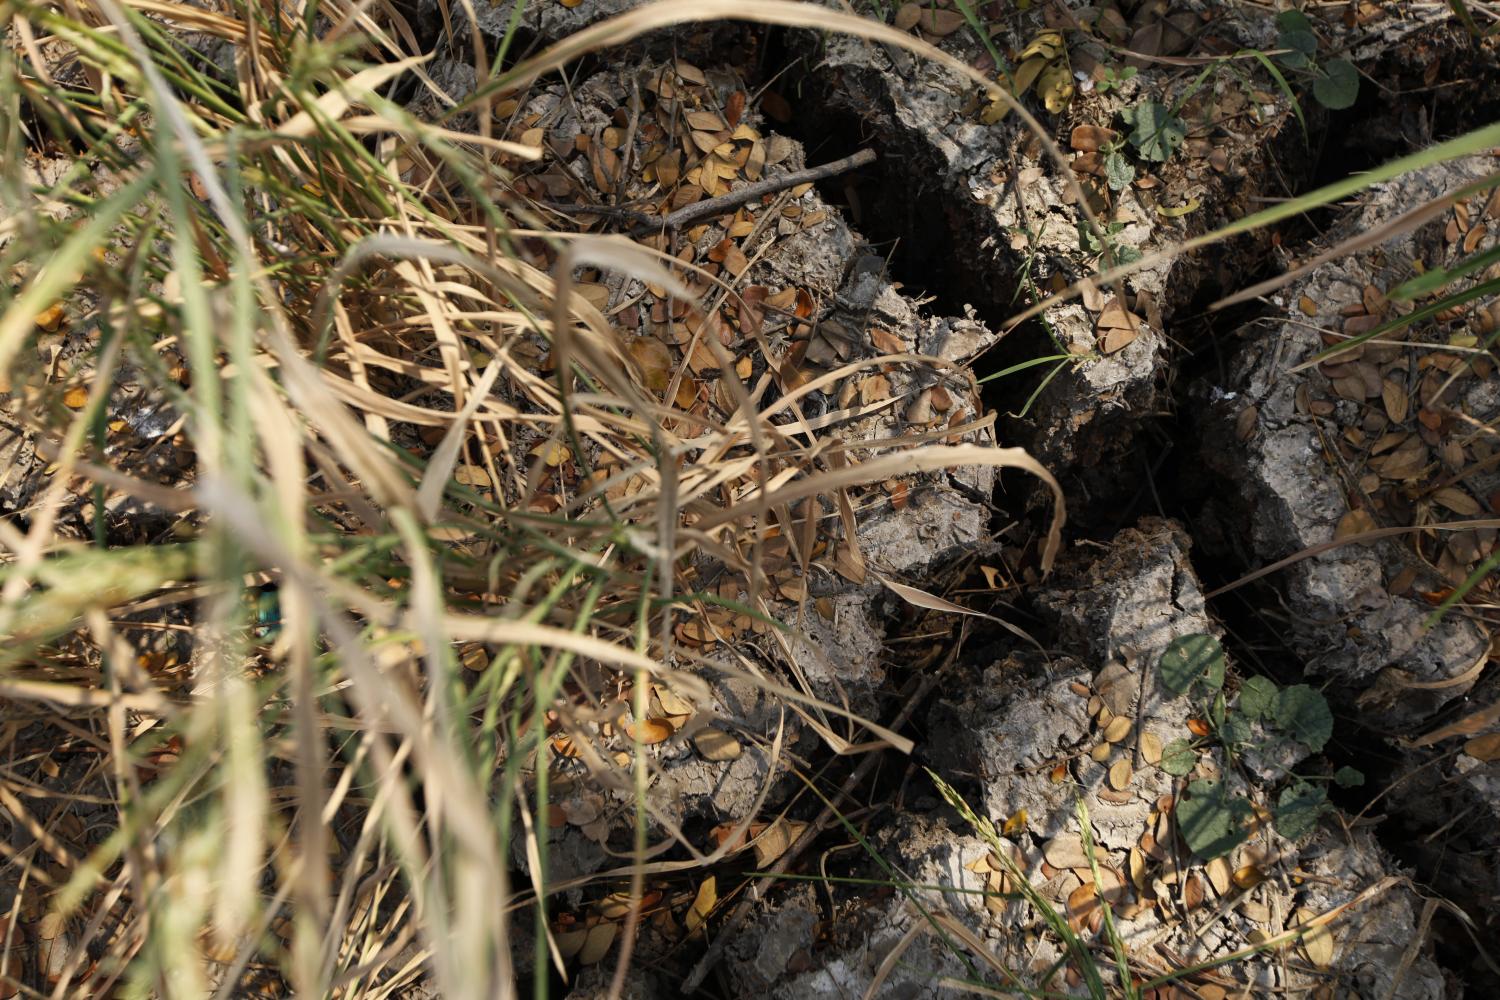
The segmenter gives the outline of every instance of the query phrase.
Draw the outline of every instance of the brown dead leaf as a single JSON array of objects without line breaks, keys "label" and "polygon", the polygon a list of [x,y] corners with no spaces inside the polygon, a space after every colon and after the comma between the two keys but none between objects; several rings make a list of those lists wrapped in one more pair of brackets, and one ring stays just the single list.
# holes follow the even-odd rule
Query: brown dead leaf
[{"label": "brown dead leaf", "polygon": [[1086,152],[1096,151],[1112,142],[1118,137],[1118,133],[1108,128],[1092,125],[1078,125],[1073,128],[1070,134],[1070,145],[1074,150]]},{"label": "brown dead leaf", "polygon": [[1211,885],[1219,896],[1224,896],[1229,892],[1233,884],[1233,873],[1227,859],[1223,857],[1212,859],[1205,867],[1205,873]]},{"label": "brown dead leaf", "polygon": [[610,920],[596,924],[588,930],[585,940],[577,954],[578,963],[584,966],[598,964],[609,951],[613,944],[618,931],[618,924]]},{"label": "brown dead leaf", "polygon": [[637,337],[628,342],[627,349],[642,370],[644,384],[654,392],[664,392],[670,384],[673,368],[671,353],[665,344],[653,337]]},{"label": "brown dead leaf", "polygon": [[700,885],[684,919],[684,925],[690,936],[696,933],[705,923],[717,902],[716,877],[710,875]]},{"label": "brown dead leaf", "polygon": [[1493,732],[1468,740],[1465,744],[1463,749],[1466,754],[1484,762],[1489,762],[1500,760],[1500,732]]},{"label": "brown dead leaf", "polygon": [[1482,509],[1477,501],[1467,493],[1457,487],[1450,486],[1437,489],[1432,496],[1434,501],[1453,512],[1465,517],[1477,517]]},{"label": "brown dead leaf", "polygon": [[1335,531],[1335,539],[1343,539],[1374,530],[1376,526],[1372,517],[1368,511],[1362,508],[1356,508],[1346,513],[1340,520]]},{"label": "brown dead leaf", "polygon": [[[1331,967],[1333,960],[1335,942],[1330,928],[1325,924],[1310,928],[1300,940],[1299,944],[1302,951],[1314,966],[1325,969]],[[1319,914],[1307,907],[1297,909],[1289,923],[1289,930],[1311,923]]]},{"label": "brown dead leaf", "polygon": [[1183,901],[1186,908],[1190,912],[1202,906],[1205,894],[1202,877],[1195,872],[1187,877],[1183,885]]},{"label": "brown dead leaf", "polygon": [[1103,735],[1105,740],[1110,743],[1118,743],[1125,739],[1131,730],[1132,722],[1127,716],[1115,716],[1107,725]]},{"label": "brown dead leaf", "polygon": [[676,730],[669,720],[661,718],[649,718],[628,725],[626,729],[627,735],[634,741],[647,745],[654,745],[665,741],[671,737]]},{"label": "brown dead leaf", "polygon": [[786,852],[807,827],[807,823],[788,819],[781,817],[762,830],[752,842],[751,846],[755,853],[757,866],[764,869],[769,867]]},{"label": "brown dead leaf", "polygon": [[59,304],[54,304],[37,315],[34,322],[36,326],[46,332],[56,332],[65,317],[65,312],[63,306]]},{"label": "brown dead leaf", "polygon": [[1242,890],[1249,890],[1260,884],[1265,878],[1265,874],[1256,865],[1247,865],[1238,869],[1233,873],[1232,880],[1235,886]]},{"label": "brown dead leaf", "polygon": [[1382,398],[1387,415],[1392,422],[1398,424],[1404,422],[1408,414],[1409,398],[1405,389],[1398,383],[1391,379],[1384,379],[1382,383]]},{"label": "brown dead leaf", "polygon": [[1149,731],[1141,733],[1140,742],[1140,748],[1142,759],[1148,764],[1153,766],[1159,764],[1163,751],[1163,746],[1159,737]]}]

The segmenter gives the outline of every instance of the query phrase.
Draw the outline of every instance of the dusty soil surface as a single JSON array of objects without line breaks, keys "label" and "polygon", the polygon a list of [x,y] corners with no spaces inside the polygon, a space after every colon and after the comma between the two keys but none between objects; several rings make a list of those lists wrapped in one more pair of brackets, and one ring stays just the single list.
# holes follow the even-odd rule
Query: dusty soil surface
[{"label": "dusty soil surface", "polygon": [[[496,109],[497,131],[548,151],[511,195],[602,232],[618,232],[748,183],[874,149],[876,161],[644,239],[703,270],[702,295],[727,282],[765,334],[735,359],[791,399],[786,423],[852,445],[912,439],[1025,446],[1062,481],[1071,520],[1063,554],[1050,575],[1040,567],[1048,495],[1031,480],[982,468],[894,476],[853,512],[859,545],[824,575],[800,575],[792,551],[768,551],[780,616],[805,638],[790,640],[726,613],[720,640],[688,634],[710,702],[656,751],[654,836],[676,830],[723,861],[648,884],[661,906],[645,924],[625,996],[822,997],[939,997],[966,980],[1012,991],[1116,989],[1127,976],[1154,996],[1460,997],[1500,987],[1492,942],[1500,938],[1500,681],[1493,578],[1430,626],[1433,608],[1493,555],[1500,509],[1500,380],[1488,337],[1500,324],[1495,295],[1327,360],[1317,353],[1400,314],[1386,294],[1414,274],[1496,246],[1500,195],[1480,186],[1413,231],[1320,263],[1319,254],[1498,169],[1488,153],[1425,169],[1332,207],[1151,267],[1011,329],[1007,317],[1100,267],[1104,256],[1151,254],[1296,194],[1496,118],[1495,43],[1470,39],[1445,3],[1323,6],[1314,20],[1321,58],[1348,58],[1362,73],[1358,102],[1328,111],[1294,73],[1289,94],[1249,52],[1279,45],[1272,15],[1252,4],[1138,2],[981,5],[995,48],[1016,63],[1047,29],[1069,32],[1073,99],[1055,113],[1028,97],[1063,163],[1012,114],[996,123],[972,82],[888,45],[805,31],[716,23],[656,33]],[[570,998],[607,996],[613,954],[594,931],[619,924],[618,884],[584,878],[619,866],[631,840],[629,797],[555,761],[548,879],[569,882],[552,926],[569,975],[531,968],[531,942],[517,945],[517,963]],[[664,330],[636,359],[711,369],[677,300],[643,283],[585,273],[586,294],[632,338]],[[845,717],[791,709],[743,679],[746,660],[798,691],[900,731],[915,747],[859,772],[866,755],[829,752],[862,737]],[[1120,145],[1135,176],[1113,185],[1101,150],[1130,131],[1121,119],[1151,101],[1173,108],[1184,134],[1163,160]],[[627,0],[544,1],[521,12],[521,51],[633,7]],[[966,64],[993,74],[995,61],[955,8],[887,12]],[[47,461],[21,433],[0,429],[6,509],[25,506]],[[1177,685],[1169,665],[1185,648],[1219,649],[1216,683]],[[175,466],[171,409],[137,405],[156,460]],[[1219,312],[1206,310],[1220,296],[1312,261],[1289,285]],[[1216,596],[1251,570],[1377,528],[1388,533],[1326,550]],[[429,69],[455,96],[473,88],[473,70],[456,57]],[[498,40],[515,12],[507,1],[477,11],[480,34]],[[1107,229],[1103,244],[1078,229],[1077,190]],[[734,352],[750,317],[725,309],[724,346]],[[83,534],[94,520],[83,495],[69,513]],[[142,513],[140,530],[169,531],[159,511]],[[520,879],[530,862],[519,838],[510,852]],[[825,427],[825,414],[853,407],[859,416]],[[876,354],[900,359],[847,371]],[[1176,985],[1152,980],[1196,967]]]},{"label": "dusty soil surface", "polygon": [[[752,287],[805,289],[834,329],[877,329],[890,345],[997,374],[1044,354],[1070,358],[988,382],[982,399],[1003,417],[978,439],[1026,445],[1065,482],[1073,541],[1056,573],[1042,578],[1031,521],[1043,498],[1030,483],[963,474],[892,483],[891,499],[861,514],[866,557],[885,575],[1009,621],[1025,635],[974,619],[956,661],[935,656],[957,621],[874,580],[806,588],[824,613],[796,617],[810,639],[788,652],[812,691],[885,722],[918,664],[947,673],[910,717],[917,750],[861,784],[837,823],[791,866],[790,874],[834,881],[776,883],[711,952],[710,988],[722,996],[938,996],[943,978],[1081,989],[1080,970],[1015,884],[1023,873],[1077,931],[1104,942],[1098,898],[1107,899],[1137,981],[1248,949],[1249,957],[1190,976],[1175,995],[1458,996],[1496,980],[1471,943],[1495,935],[1500,770],[1485,732],[1496,689],[1484,596],[1424,628],[1436,595],[1458,584],[1493,551],[1495,528],[1481,525],[1334,548],[1215,599],[1204,594],[1256,568],[1357,531],[1494,517],[1494,360],[1431,349],[1494,328],[1490,305],[1299,370],[1337,334],[1366,331],[1391,314],[1383,293],[1411,275],[1493,243],[1496,204],[1485,189],[1414,233],[1320,264],[1269,296],[1210,315],[1203,307],[1494,170],[1483,155],[1380,186],[1346,204],[1137,272],[1122,290],[1104,288],[1010,331],[1007,315],[1093,270],[1105,248],[1080,236],[1069,189],[1076,181],[1110,231],[1112,252],[1149,253],[1486,119],[1477,81],[1494,78],[1494,49],[1472,44],[1442,11],[1371,5],[1316,21],[1321,43],[1366,74],[1355,106],[1330,112],[1297,85],[1295,102],[1252,60],[1200,78],[1204,57],[1275,48],[1278,27],[1263,11],[1205,3],[1105,5],[1144,58],[1129,79],[1105,29],[1070,50],[1077,92],[1064,114],[1038,113],[1067,160],[1066,171],[1014,116],[993,125],[969,82],[887,45],[805,32],[707,25],[654,36],[576,79],[570,113],[516,109],[515,129],[545,128],[558,149],[619,120],[637,78],[660,112],[667,77],[716,109],[750,94],[740,119],[794,168],[875,149],[878,161],[803,190],[737,248],[749,261],[736,275]],[[1328,738],[1286,735],[1267,717],[1242,744],[1198,738],[1214,706],[1164,688],[1161,661],[1176,640],[1214,635],[1227,651],[1229,705],[1257,684],[1320,692],[1332,707]],[[741,819],[754,794],[766,822],[816,822],[818,804],[756,762],[704,767],[685,746],[671,795],[688,830]],[[1136,157],[1134,181],[1116,189],[1102,179],[1097,147],[1137,104],[1173,104],[1187,127],[1183,145],[1162,163]],[[1212,788],[1245,803],[1251,835],[1219,858],[1194,849],[1183,806]],[[675,995],[705,950],[665,919],[632,986],[642,996]],[[1024,13],[983,10],[1005,55],[1091,11],[1055,3]],[[525,35],[539,45],[629,6],[588,1],[526,10]],[[994,63],[958,13],[940,6],[927,38],[981,71]],[[721,724],[749,744],[769,738],[783,717],[720,690]],[[1299,826],[1271,817],[1312,782],[1332,790]],[[1341,918],[1290,948],[1255,950],[1258,943],[1329,912]],[[554,833],[573,875],[596,866],[570,826]],[[914,421],[893,413],[838,432],[863,441]],[[937,377],[916,367],[889,371],[896,395]],[[575,997],[601,995],[608,978],[589,966],[572,985]],[[506,3],[480,13],[482,30],[498,35],[512,12]],[[992,821],[1014,858],[1008,864],[970,819]],[[928,775],[929,767],[978,813],[966,820]],[[735,235],[713,225],[689,236],[701,252]],[[793,745],[818,760],[819,744],[792,719]],[[835,760],[818,777],[827,795],[850,770]],[[597,920],[598,905],[578,898],[572,919]],[[1352,766],[1365,784],[1344,789],[1332,776]],[[823,372],[851,349],[823,346]],[[1197,755],[1163,762],[1185,737]],[[652,159],[649,137],[622,155]]]}]

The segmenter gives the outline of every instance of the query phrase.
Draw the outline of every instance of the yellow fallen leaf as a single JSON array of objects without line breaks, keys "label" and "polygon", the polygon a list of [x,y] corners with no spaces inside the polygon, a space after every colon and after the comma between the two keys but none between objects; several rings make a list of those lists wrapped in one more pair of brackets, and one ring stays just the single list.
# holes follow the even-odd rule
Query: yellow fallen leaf
[{"label": "yellow fallen leaf", "polygon": [[45,310],[36,317],[35,325],[46,332],[55,332],[61,324],[65,316],[64,310],[61,304],[54,304]]},{"label": "yellow fallen leaf", "polygon": [[89,395],[88,389],[80,386],[73,386],[66,390],[63,397],[64,405],[71,409],[76,410],[82,409],[86,405]]},{"label": "yellow fallen leaf", "polygon": [[568,447],[560,442],[554,441],[541,442],[532,448],[529,454],[533,457],[541,457],[545,465],[552,468],[557,468],[571,458],[572,454]]},{"label": "yellow fallen leaf", "polygon": [[1046,65],[1037,81],[1037,90],[1048,112],[1055,115],[1064,111],[1070,104],[1074,94],[1074,84],[1071,68],[1066,58]]},{"label": "yellow fallen leaf", "polygon": [[1156,209],[1159,215],[1168,218],[1178,218],[1197,210],[1200,206],[1200,200],[1196,197],[1191,199],[1186,203],[1180,206],[1169,208],[1158,204]]},{"label": "yellow fallen leaf", "polygon": [[653,745],[663,742],[671,737],[675,731],[671,723],[664,719],[647,719],[627,726],[627,733],[632,740],[636,740],[646,745]]},{"label": "yellow fallen leaf", "polygon": [[690,936],[703,926],[717,902],[716,881],[715,876],[709,876],[700,885],[685,918],[685,926]]},{"label": "yellow fallen leaf", "polygon": [[1027,809],[1021,808],[1007,818],[1002,828],[1002,836],[1010,837],[1016,834],[1026,832],[1028,821]]},{"label": "yellow fallen leaf", "polygon": [[601,922],[590,929],[583,945],[577,956],[581,965],[595,965],[605,957],[613,943],[618,930],[618,924],[611,922]]}]

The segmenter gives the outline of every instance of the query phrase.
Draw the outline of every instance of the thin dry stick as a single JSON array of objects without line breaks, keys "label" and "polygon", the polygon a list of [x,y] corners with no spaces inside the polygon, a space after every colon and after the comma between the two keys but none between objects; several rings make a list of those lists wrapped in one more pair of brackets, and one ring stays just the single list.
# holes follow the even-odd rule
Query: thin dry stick
[{"label": "thin dry stick", "polygon": [[[750,886],[744,897],[721,927],[715,940],[684,981],[681,989],[683,996],[694,993],[721,957],[723,951],[761,896],[761,887],[768,880],[783,874],[838,816],[838,808],[865,780],[882,758],[882,754],[870,753],[843,783],[812,824],[808,826],[771,868]],[[937,668],[915,680],[903,694],[903,707],[889,727],[893,731],[902,727],[956,660],[967,634],[968,621],[961,622],[959,636],[942,663]]]},{"label": "thin dry stick", "polygon": [[1473,528],[1500,528],[1500,519],[1486,518],[1447,522],[1435,524],[1381,528],[1312,545],[1278,561],[1254,571],[1205,595],[1205,599],[1212,599],[1305,559],[1333,549],[1353,544],[1362,544],[1382,538],[1422,531],[1458,531]]},{"label": "thin dry stick", "polygon": [[755,199],[806,183],[813,183],[874,162],[876,155],[873,150],[864,149],[841,159],[818,166],[764,179],[720,196],[688,205],[649,225],[642,225],[632,232],[633,236],[639,237],[661,230],[675,231],[702,219],[717,216]]}]

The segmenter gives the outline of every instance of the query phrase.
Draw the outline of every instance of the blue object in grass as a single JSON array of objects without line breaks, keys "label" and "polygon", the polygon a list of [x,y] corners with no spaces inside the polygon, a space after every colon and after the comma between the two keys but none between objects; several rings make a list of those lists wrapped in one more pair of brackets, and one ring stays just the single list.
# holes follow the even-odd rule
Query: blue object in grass
[{"label": "blue object in grass", "polygon": [[272,584],[255,588],[251,593],[254,620],[253,635],[258,639],[273,640],[281,633],[282,619],[278,587]]}]

